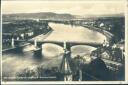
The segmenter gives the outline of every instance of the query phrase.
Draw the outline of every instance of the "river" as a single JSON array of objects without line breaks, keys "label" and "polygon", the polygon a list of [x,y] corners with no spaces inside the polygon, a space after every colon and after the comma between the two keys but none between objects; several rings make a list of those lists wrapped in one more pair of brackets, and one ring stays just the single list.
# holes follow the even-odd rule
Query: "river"
[{"label": "river", "polygon": [[[11,77],[15,76],[16,73],[21,71],[22,70],[26,68],[28,68],[32,69],[38,67],[39,65],[43,65],[44,68],[49,68],[57,66],[61,65],[60,64],[62,59],[61,55],[63,52],[63,48],[57,45],[49,43],[46,43],[42,45],[43,48],[42,53],[43,57],[41,56],[36,56],[32,51],[20,53],[15,52],[13,53],[4,53],[2,59],[2,66],[3,76],[7,77]],[[47,36],[47,38],[44,39],[43,37],[40,36],[35,37],[35,40],[37,37],[37,40],[43,40],[40,38],[43,38],[45,42],[46,41],[58,41],[65,42],[63,41],[70,42],[86,42],[99,43],[103,43],[103,42],[106,38],[105,36],[98,32],[91,30],[90,29],[79,26],[74,26],[61,24],[49,23],[49,25],[53,30],[53,32]],[[73,46],[71,49],[71,56],[74,57],[77,55],[88,56],[91,52],[97,48],[85,45],[76,45],[78,46]],[[32,48],[30,47],[28,46],[28,48]]]}]

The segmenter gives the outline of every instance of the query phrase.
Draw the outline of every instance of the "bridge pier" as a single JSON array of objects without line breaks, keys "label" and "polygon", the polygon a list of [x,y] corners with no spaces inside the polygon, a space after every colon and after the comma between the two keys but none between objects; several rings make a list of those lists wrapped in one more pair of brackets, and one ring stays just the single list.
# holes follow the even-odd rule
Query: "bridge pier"
[{"label": "bridge pier", "polygon": [[71,47],[70,43],[63,42],[65,43],[63,45],[64,51],[68,51],[71,52]]}]

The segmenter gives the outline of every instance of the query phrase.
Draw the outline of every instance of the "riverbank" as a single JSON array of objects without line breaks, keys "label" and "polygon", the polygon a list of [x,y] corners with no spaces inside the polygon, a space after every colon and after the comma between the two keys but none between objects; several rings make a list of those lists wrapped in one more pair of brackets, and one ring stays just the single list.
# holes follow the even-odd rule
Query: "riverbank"
[{"label": "riverbank", "polygon": [[[43,36],[43,40],[44,39],[49,36],[52,32],[54,30],[49,31],[47,34],[43,35],[45,34],[42,34],[37,36],[29,40],[36,40],[34,39],[38,40],[41,36],[41,39]],[[6,52],[17,48],[17,47],[12,47],[10,44],[9,48],[2,49],[2,53],[6,53]],[[19,47],[23,47],[29,45],[31,43],[28,43],[18,46],[18,49]]]},{"label": "riverbank", "polygon": [[91,26],[86,25],[82,26],[85,27],[91,30],[93,30],[101,33],[106,36],[107,40],[107,41],[111,40],[114,35],[111,33],[105,30],[103,30],[99,28],[98,28]]},{"label": "riverbank", "polygon": [[50,30],[47,34],[42,34],[35,37],[29,40],[32,41],[30,40],[34,41],[35,40],[40,41],[46,39],[53,31],[54,30]]}]

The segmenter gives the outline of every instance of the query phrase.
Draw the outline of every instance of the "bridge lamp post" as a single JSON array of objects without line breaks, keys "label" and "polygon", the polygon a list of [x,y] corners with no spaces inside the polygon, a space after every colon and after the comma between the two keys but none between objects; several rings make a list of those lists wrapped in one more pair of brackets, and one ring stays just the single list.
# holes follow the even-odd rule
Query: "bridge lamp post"
[{"label": "bridge lamp post", "polygon": [[14,47],[15,47],[14,37],[13,39],[12,37],[11,46]]},{"label": "bridge lamp post", "polygon": [[120,47],[121,51],[121,57],[122,55],[121,59],[124,60],[124,55],[125,55],[123,51],[123,47]]},{"label": "bridge lamp post", "polygon": [[37,40],[35,38],[34,42],[34,46],[37,47]]}]

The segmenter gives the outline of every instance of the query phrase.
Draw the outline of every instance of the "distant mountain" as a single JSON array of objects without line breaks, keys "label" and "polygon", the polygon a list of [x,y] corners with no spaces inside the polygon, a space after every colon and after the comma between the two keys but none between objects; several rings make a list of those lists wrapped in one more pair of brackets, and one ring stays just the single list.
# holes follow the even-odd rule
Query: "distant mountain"
[{"label": "distant mountain", "polygon": [[38,13],[24,13],[10,14],[5,14],[3,15],[3,19],[10,19],[8,18],[12,19],[10,18],[15,19],[33,19],[31,18],[36,19],[72,19],[77,18],[73,15],[69,14],[59,14],[51,12],[42,12]]},{"label": "distant mountain", "polygon": [[75,15],[67,14],[65,13],[61,14],[50,12],[42,12],[38,13],[24,13],[10,14],[3,14],[3,20],[7,21],[6,20],[22,19],[50,19],[54,20],[59,19],[74,19],[81,18],[85,19],[92,18],[99,18],[102,17],[100,18],[105,17],[122,17],[125,15],[121,14],[116,14],[102,15],[92,15],[94,14],[90,15],[85,15],[79,16],[81,15]]},{"label": "distant mountain", "polygon": [[96,15],[97,14],[93,15],[94,14],[88,15],[82,15],[83,18],[93,18],[106,17],[124,17],[124,14],[122,13],[118,13],[120,14],[108,14]]}]

